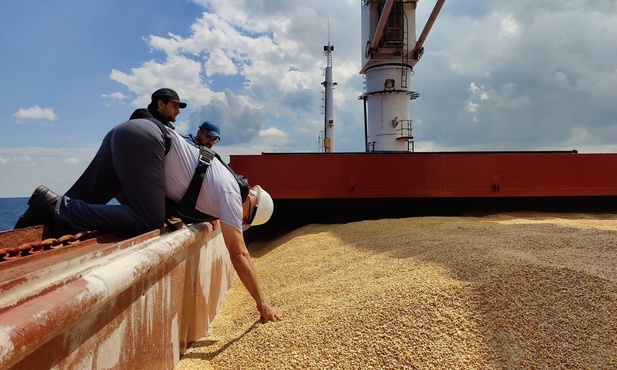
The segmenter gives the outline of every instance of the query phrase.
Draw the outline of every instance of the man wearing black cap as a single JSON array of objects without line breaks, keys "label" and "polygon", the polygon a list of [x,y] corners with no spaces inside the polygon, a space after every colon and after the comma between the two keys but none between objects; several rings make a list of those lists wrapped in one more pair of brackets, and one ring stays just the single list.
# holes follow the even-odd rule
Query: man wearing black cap
[{"label": "man wearing black cap", "polygon": [[[152,101],[147,110],[154,117],[128,120],[111,129],[105,137],[95,157],[81,176],[63,196],[59,196],[43,186],[37,188],[28,202],[29,208],[16,223],[15,228],[21,228],[50,222],[48,209],[52,208],[58,216],[59,221],[56,225],[57,230],[84,230],[101,229],[127,235],[137,235],[161,227],[165,219],[165,193],[164,160],[168,146],[169,136],[168,130],[163,125],[173,128],[171,124],[179,113],[179,109],[187,106],[172,89],[163,88],[156,91],[152,96]],[[122,205],[106,205],[111,200],[118,197],[122,194]]]},{"label": "man wearing black cap", "polygon": [[146,118],[155,118],[168,127],[175,129],[171,122],[175,122],[176,116],[180,113],[179,109],[186,108],[187,104],[181,101],[178,94],[173,89],[167,88],[162,88],[157,90],[152,94],[150,103],[147,108],[140,108],[134,111],[129,119]]}]

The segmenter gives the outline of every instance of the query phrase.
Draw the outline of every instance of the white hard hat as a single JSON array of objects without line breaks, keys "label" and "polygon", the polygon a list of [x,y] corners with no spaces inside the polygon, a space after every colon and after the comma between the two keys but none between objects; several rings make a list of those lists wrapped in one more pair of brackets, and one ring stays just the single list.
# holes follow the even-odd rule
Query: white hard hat
[{"label": "white hard hat", "polygon": [[273,213],[274,206],[272,197],[263,189],[259,185],[255,185],[250,189],[250,193],[256,197],[257,202],[254,208],[255,215],[251,223],[247,225],[244,225],[244,230],[248,229],[251,226],[255,226],[265,224],[271,217]]}]

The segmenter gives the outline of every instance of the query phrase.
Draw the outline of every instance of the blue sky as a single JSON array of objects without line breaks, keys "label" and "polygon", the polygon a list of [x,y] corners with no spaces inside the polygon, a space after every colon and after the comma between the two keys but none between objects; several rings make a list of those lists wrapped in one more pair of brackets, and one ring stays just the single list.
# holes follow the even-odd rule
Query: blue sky
[{"label": "blue sky", "polygon": [[[205,118],[220,124],[223,138],[216,148],[223,155],[269,152],[315,152],[323,120],[320,109],[325,58],[322,50],[328,39],[328,24],[334,52],[336,147],[338,152],[359,152],[364,149],[362,107],[363,77],[358,73],[361,67],[360,0],[316,1],[306,2],[275,0],[144,0],[91,2],[71,0],[23,0],[4,3],[0,18],[5,32],[0,33],[0,78],[2,85],[0,92],[0,197],[28,196],[41,183],[60,193],[66,191],[90,162],[107,130],[127,119],[133,109],[147,105],[151,92],[161,87],[173,87],[189,105],[178,118],[178,132],[192,133]],[[425,44],[425,54],[416,67],[411,86],[421,97],[410,102],[416,151],[515,150],[578,150],[582,152],[614,152],[617,148],[617,54],[617,4],[612,0],[479,1],[447,0]],[[420,0],[417,13],[418,35],[436,1]]]}]

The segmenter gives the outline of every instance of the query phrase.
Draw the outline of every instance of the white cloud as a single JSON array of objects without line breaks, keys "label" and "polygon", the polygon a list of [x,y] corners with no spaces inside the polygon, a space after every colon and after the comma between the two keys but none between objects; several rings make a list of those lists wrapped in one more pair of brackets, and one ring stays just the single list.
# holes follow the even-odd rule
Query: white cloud
[{"label": "white cloud", "polygon": [[54,111],[54,108],[42,108],[37,105],[25,109],[21,108],[11,116],[16,119],[19,124],[24,120],[39,120],[56,121],[58,118]]},{"label": "white cloud", "polygon": [[506,15],[501,19],[500,26],[500,30],[498,34],[501,41],[505,41],[508,38],[512,38],[518,36],[520,33],[520,27],[519,25],[512,15]]},{"label": "white cloud", "polygon": [[115,93],[107,94],[102,94],[101,96],[106,99],[117,100],[121,100],[119,101],[125,100],[129,97],[125,95],[120,92],[113,92]]},{"label": "white cloud", "polygon": [[[467,102],[466,106],[466,110],[471,113],[475,113],[479,110],[480,106],[479,104],[471,102]],[[477,117],[473,120],[477,121]]]},{"label": "white cloud", "polygon": [[264,130],[260,130],[259,135],[260,137],[269,138],[281,139],[286,137],[287,135],[282,131],[276,128],[272,127],[269,128]]},{"label": "white cloud", "polygon": [[131,73],[127,73],[113,69],[110,75],[111,79],[125,85],[127,88],[138,96],[132,103],[133,106],[140,107],[146,106],[150,101],[152,92],[162,87],[170,87],[176,90],[182,100],[187,102],[191,106],[199,105],[207,102],[215,94],[202,82],[202,67],[201,63],[186,57],[174,55],[170,55],[162,62],[151,60],[143,63],[142,66],[131,69]]},{"label": "white cloud", "polygon": [[227,56],[223,50],[218,49],[210,52],[209,58],[205,64],[206,75],[210,77],[215,74],[228,75],[232,75],[237,74],[238,70],[233,60]]},{"label": "white cloud", "polygon": [[288,141],[288,135],[283,131],[279,129],[272,127],[260,131],[258,136],[262,140],[269,145],[277,147],[285,147]]}]

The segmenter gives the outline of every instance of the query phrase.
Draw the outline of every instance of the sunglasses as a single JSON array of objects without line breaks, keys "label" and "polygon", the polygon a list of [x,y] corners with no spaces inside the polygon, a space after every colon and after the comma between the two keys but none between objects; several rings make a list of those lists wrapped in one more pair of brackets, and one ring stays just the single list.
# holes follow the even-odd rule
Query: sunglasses
[{"label": "sunglasses", "polygon": [[200,132],[207,136],[209,138],[214,138],[214,143],[218,143],[220,141],[220,137],[216,136],[214,137],[207,134],[204,130],[200,130]]},{"label": "sunglasses", "polygon": [[[247,218],[243,223],[243,231],[247,230],[250,227],[253,222],[257,212],[258,206],[256,203],[255,206],[251,207],[252,202],[251,201],[252,198],[249,198],[249,214]],[[252,212],[251,214],[251,210],[252,208]]]}]

